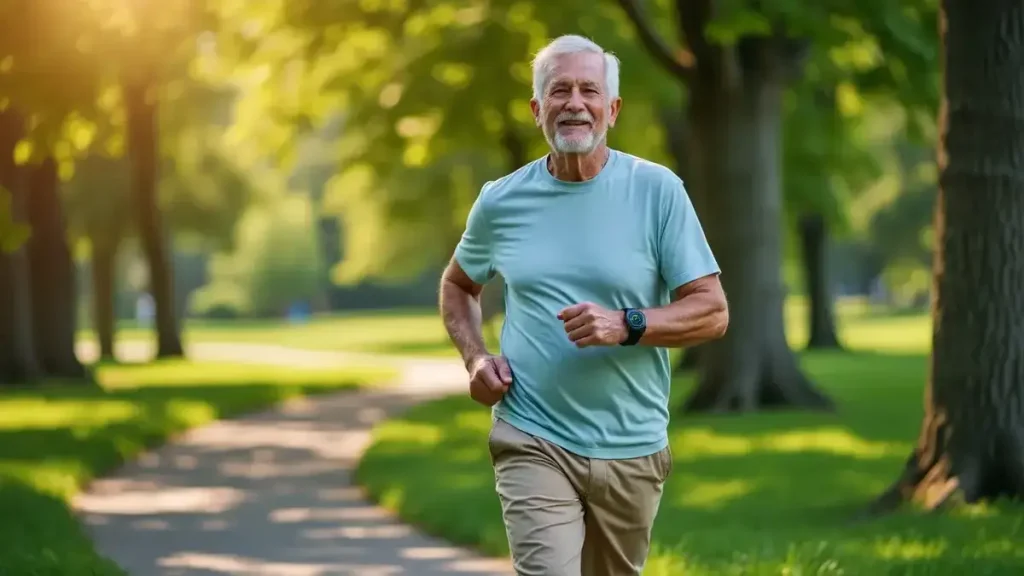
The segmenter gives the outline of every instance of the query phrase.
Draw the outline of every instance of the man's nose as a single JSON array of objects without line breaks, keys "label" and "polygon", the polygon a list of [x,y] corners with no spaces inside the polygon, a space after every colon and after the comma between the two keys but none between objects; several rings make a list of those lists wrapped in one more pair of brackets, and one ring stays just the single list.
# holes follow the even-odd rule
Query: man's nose
[{"label": "man's nose", "polygon": [[567,104],[567,107],[572,110],[579,111],[585,109],[584,102],[581,91],[576,87],[574,87],[571,92],[571,96]]}]

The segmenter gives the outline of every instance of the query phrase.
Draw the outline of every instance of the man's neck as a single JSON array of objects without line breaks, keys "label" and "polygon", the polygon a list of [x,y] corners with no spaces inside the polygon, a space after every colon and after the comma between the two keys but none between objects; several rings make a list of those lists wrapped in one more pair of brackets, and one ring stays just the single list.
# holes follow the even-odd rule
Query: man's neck
[{"label": "man's neck", "polygon": [[547,167],[550,173],[558,180],[573,182],[580,182],[592,179],[600,173],[609,157],[609,150],[606,144],[602,143],[591,152],[587,154],[561,153],[553,151],[548,155]]}]

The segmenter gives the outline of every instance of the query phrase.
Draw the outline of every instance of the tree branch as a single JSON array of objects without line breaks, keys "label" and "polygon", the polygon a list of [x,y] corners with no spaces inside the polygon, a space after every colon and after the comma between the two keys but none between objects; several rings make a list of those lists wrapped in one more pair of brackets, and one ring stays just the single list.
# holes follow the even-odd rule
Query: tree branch
[{"label": "tree branch", "polygon": [[709,42],[704,34],[704,30],[713,17],[712,0],[676,0],[677,16],[688,47],[695,57],[697,73],[704,82],[726,88],[739,86],[742,74],[738,61],[735,48],[718,45]]},{"label": "tree branch", "polygon": [[693,69],[675,57],[671,48],[656,32],[644,12],[639,0],[618,0],[618,2],[630,20],[634,23],[642,44],[658,63],[670,73],[685,82],[689,81],[693,74]]}]

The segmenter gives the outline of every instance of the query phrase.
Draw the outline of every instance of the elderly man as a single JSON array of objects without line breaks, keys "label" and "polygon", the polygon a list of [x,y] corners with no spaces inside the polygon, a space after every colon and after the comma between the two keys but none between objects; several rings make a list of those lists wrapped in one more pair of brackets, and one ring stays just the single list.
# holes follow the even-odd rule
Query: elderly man
[{"label": "elderly man", "polygon": [[[724,335],[728,321],[726,300],[718,279],[719,269],[681,180],[665,167],[607,147],[606,135],[620,112],[618,60],[590,40],[577,36],[562,36],[540,51],[533,62],[533,114],[551,148],[549,153],[506,176],[484,185],[469,215],[466,230],[442,279],[440,308],[444,323],[468,370],[470,397],[494,410],[489,446],[514,565],[519,575],[640,575],[649,552],[650,532],[672,462],[667,435],[670,365],[667,348],[691,346]],[[482,337],[479,303],[482,288],[498,271],[506,279],[506,311],[499,356],[488,351]]]}]

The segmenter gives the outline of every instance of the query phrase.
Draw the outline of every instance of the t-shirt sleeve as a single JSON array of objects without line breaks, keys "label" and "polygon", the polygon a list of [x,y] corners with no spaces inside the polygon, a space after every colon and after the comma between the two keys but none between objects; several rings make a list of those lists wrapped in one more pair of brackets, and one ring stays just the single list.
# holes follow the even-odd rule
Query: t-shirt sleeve
[{"label": "t-shirt sleeve", "polygon": [[696,279],[710,275],[720,273],[720,268],[708,242],[691,200],[682,182],[677,179],[669,186],[663,202],[662,223],[660,242],[660,272],[669,289],[673,290]]},{"label": "t-shirt sleeve", "polygon": [[486,212],[485,199],[486,185],[474,202],[468,215],[465,230],[455,250],[455,259],[470,278],[478,284],[485,284],[494,277],[495,272],[492,256],[493,250],[492,233]]}]

